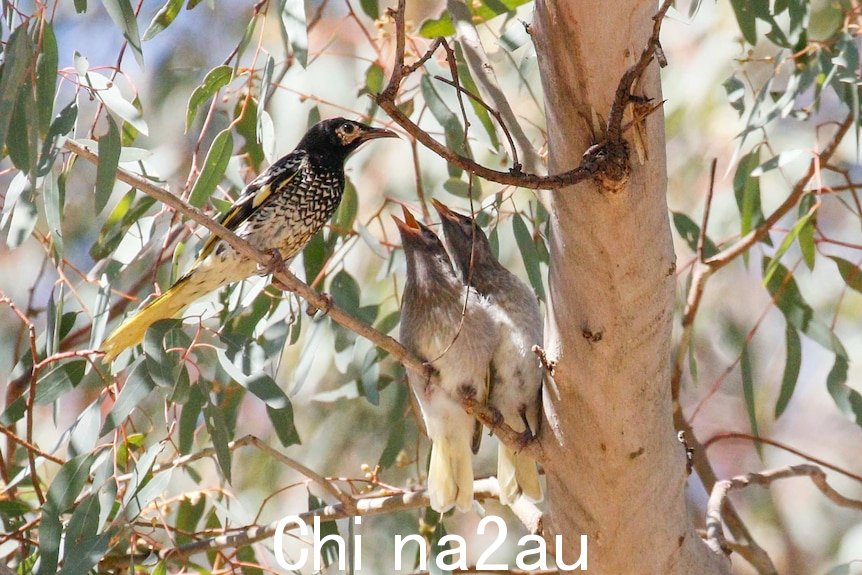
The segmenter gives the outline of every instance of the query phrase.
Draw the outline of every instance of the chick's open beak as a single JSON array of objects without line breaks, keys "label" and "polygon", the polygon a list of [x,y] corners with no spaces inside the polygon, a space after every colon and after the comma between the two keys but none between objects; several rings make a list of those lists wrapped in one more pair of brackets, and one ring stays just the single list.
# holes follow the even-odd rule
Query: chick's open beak
[{"label": "chick's open beak", "polygon": [[402,205],[402,211],[404,218],[404,222],[411,228],[420,229],[420,225],[410,211],[406,207]]},{"label": "chick's open beak", "polygon": [[442,218],[452,221],[457,221],[457,214],[451,210],[445,205],[441,202],[436,199],[431,199],[432,203],[435,209]]},{"label": "chick's open beak", "polygon": [[404,221],[395,216],[392,217],[396,224],[403,239],[410,237],[416,238],[421,237],[422,230],[422,226],[408,210],[403,205],[402,208]]}]

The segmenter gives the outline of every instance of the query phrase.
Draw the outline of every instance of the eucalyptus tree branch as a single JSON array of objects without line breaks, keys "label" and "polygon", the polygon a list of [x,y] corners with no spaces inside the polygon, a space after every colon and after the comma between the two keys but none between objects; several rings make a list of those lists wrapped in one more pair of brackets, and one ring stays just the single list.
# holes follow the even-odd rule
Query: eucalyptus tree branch
[{"label": "eucalyptus tree branch", "polygon": [[[391,355],[407,368],[428,377],[434,374],[433,366],[419,358],[395,339],[373,328],[332,303],[331,299],[315,290],[300,280],[281,262],[274,262],[271,254],[257,249],[221,224],[165,189],[138,175],[119,168],[116,173],[116,178],[132,186],[199,224],[224,241],[238,253],[256,262],[264,269],[271,269],[273,277],[281,286],[305,299],[310,304],[328,315],[337,323],[370,341]],[[542,457],[541,447],[537,439],[525,442],[522,435],[503,422],[496,412],[484,405],[477,404],[468,398],[452,398],[484,424],[506,445],[517,451],[523,452],[539,462]],[[94,164],[98,164],[98,156],[92,150],[68,138],[63,145],[66,149]]]},{"label": "eucalyptus tree branch", "polygon": [[[0,424],[0,432],[7,437],[9,441],[20,445],[29,452],[59,465],[63,465],[66,461],[50,453],[44,451],[36,445],[31,443],[15,434],[12,429]],[[5,493],[8,487],[0,492],[1,493]],[[11,451],[7,446],[7,452]]]},{"label": "eucalyptus tree branch", "polygon": [[[33,436],[33,428],[36,385],[41,367],[38,358],[35,327],[24,311],[19,308],[12,299],[0,290],[0,305],[6,304],[13,313],[17,315],[27,330],[32,362],[29,374],[30,383],[29,392],[26,403],[26,443],[31,446],[35,444]],[[27,454],[32,485],[40,505],[45,504],[45,498],[40,485],[40,480],[36,470],[36,451],[28,449]],[[14,451],[13,443],[8,442],[8,451],[11,462]],[[11,403],[7,394],[7,405]],[[7,392],[12,391],[11,386]],[[7,435],[11,441],[12,436]]]},{"label": "eucalyptus tree branch", "polygon": [[855,120],[852,112],[842,122],[824,151],[812,158],[807,171],[797,182],[785,201],[756,228],[738,240],[734,244],[709,258],[704,257],[703,248],[711,205],[712,189],[711,183],[697,246],[697,259],[693,266],[692,276],[682,320],[682,332],[673,369],[671,384],[675,411],[679,410],[679,392],[686,353],[691,342],[694,320],[700,305],[707,281],[712,274],[746,252],[758,241],[765,237],[776,223],[796,206],[806,191],[806,186],[822,165],[828,164],[844,137]]},{"label": "eucalyptus tree branch", "polygon": [[827,498],[838,506],[845,507],[862,511],[862,500],[849,498],[838,492],[827,483],[825,473],[819,466],[808,464],[800,464],[766,471],[738,476],[731,479],[719,481],[712,489],[707,508],[706,524],[707,534],[707,543],[712,550],[721,554],[729,553],[729,548],[722,529],[722,508],[725,503],[730,492],[754,485],[769,487],[775,480],[797,477],[809,477],[814,484]]},{"label": "eucalyptus tree branch", "polygon": [[[711,204],[712,186],[711,184],[699,237],[697,253],[698,257],[693,266],[692,276],[682,320],[682,332],[673,368],[671,384],[675,415],[675,419],[683,420],[684,416],[680,412],[679,393],[686,354],[691,341],[694,323],[705,289],[707,281],[712,274],[746,252],[758,241],[765,237],[776,223],[797,205],[802,196],[806,193],[806,186],[822,165],[828,164],[846,134],[856,119],[851,112],[841,124],[824,151],[812,159],[806,172],[797,182],[784,202],[758,226],[731,246],[708,258],[704,258],[703,247]],[[683,430],[678,423],[677,428]],[[691,439],[695,438],[689,433]]]},{"label": "eucalyptus tree branch", "polygon": [[[627,176],[627,147],[622,137],[623,129],[622,125],[623,113],[631,99],[630,91],[634,81],[642,75],[657,53],[662,20],[673,0],[665,0],[654,17],[654,25],[652,34],[638,61],[624,73],[617,88],[609,116],[607,128],[608,137],[585,151],[580,167],[559,174],[543,176],[522,172],[520,166],[514,166],[507,172],[491,169],[450,150],[421,128],[400,110],[396,102],[402,81],[418,68],[417,64],[405,65],[405,46],[406,42],[405,9],[406,0],[399,0],[397,8],[388,10],[395,23],[396,50],[393,70],[387,85],[374,99],[391,119],[415,139],[449,163],[482,178],[496,183],[532,189],[542,189],[553,190],[574,185],[606,172],[608,178],[619,179]],[[420,63],[430,57],[427,52]],[[431,52],[440,44],[434,43]]]},{"label": "eucalyptus tree branch", "polygon": [[673,0],[664,0],[653,18],[653,31],[637,62],[625,72],[619,82],[607,121],[607,137],[610,142],[619,142],[622,138],[622,123],[625,110],[631,99],[631,89],[635,81],[641,77],[652,60],[654,56],[658,56],[659,64],[663,67],[667,64],[659,41],[662,22],[667,12],[673,3]]}]

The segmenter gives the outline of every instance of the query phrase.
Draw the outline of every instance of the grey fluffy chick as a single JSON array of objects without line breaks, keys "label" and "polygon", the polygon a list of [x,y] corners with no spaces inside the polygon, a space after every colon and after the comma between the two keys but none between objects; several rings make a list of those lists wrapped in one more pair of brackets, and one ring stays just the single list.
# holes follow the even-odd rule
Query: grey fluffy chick
[{"label": "grey fluffy chick", "polygon": [[487,376],[494,351],[498,345],[499,325],[487,300],[465,285],[457,276],[441,241],[434,232],[420,223],[405,209],[405,221],[394,218],[398,226],[407,263],[407,278],[402,301],[400,336],[401,343],[435,368],[437,372],[429,381],[420,374],[408,371],[408,379],[419,403],[428,434],[432,442],[427,486],[431,507],[442,514],[455,506],[462,511],[471,509],[473,494],[473,477],[471,443],[476,420],[464,410],[457,398],[470,395],[480,402],[485,401]]},{"label": "grey fluffy chick", "polygon": [[[463,280],[483,295],[503,313],[502,337],[493,357],[488,405],[499,411],[505,423],[528,438],[537,433],[540,420],[540,401],[543,370],[532,351],[533,345],[541,345],[543,340],[543,324],[537,298],[530,287],[500,264],[493,255],[487,238],[472,218],[454,212],[434,199],[433,204],[440,215],[447,245]],[[498,453],[498,477],[502,503],[509,506],[521,494],[533,502],[542,500],[542,491],[535,462],[527,456],[516,452],[500,443]]]}]

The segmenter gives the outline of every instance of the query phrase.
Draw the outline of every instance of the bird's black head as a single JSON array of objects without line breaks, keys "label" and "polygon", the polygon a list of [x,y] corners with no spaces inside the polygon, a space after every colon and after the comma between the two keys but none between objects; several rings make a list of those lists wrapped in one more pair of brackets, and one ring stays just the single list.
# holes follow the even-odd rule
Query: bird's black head
[{"label": "bird's black head", "polygon": [[468,278],[476,278],[477,270],[488,269],[497,265],[497,261],[494,257],[487,237],[473,218],[453,211],[434,198],[432,202],[435,208],[440,215],[443,231],[456,265],[463,279],[469,283]]},{"label": "bird's black head", "polygon": [[442,242],[436,234],[429,228],[415,219],[407,209],[403,207],[404,221],[393,216],[401,236],[403,249],[407,258],[408,272],[408,278],[431,280],[425,283],[432,286],[434,281],[455,279],[454,272],[451,262]]},{"label": "bird's black head", "polygon": [[297,149],[302,149],[311,154],[327,159],[343,162],[347,157],[351,153],[364,143],[372,139],[398,137],[393,131],[372,127],[362,123],[338,117],[321,121],[310,128],[297,146]]}]

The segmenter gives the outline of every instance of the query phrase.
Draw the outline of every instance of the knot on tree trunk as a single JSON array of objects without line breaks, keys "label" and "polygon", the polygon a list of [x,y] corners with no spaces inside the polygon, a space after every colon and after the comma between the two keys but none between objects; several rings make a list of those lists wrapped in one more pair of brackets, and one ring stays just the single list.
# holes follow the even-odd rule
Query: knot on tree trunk
[{"label": "knot on tree trunk", "polygon": [[620,139],[591,147],[587,152],[587,156],[591,155],[600,165],[594,176],[594,180],[604,190],[612,193],[616,193],[622,190],[628,182],[631,171],[629,159],[629,145],[624,139]]}]

